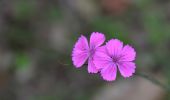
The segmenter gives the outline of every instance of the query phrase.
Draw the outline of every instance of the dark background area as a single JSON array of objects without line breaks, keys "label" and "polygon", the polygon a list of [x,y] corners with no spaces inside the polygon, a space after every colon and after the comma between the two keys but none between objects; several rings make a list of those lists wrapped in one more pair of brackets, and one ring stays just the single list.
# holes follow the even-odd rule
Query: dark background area
[{"label": "dark background area", "polygon": [[118,76],[116,81],[111,82],[107,82],[102,79],[99,74],[88,74],[86,65],[78,70],[72,65],[71,56],[73,45],[81,34],[88,36],[89,37],[92,31],[98,31],[104,33],[108,40],[112,38],[117,38],[124,42],[124,44],[130,44],[136,49],[137,57],[135,61],[137,66],[137,71],[146,73],[165,84],[170,84],[170,0],[0,0],[0,100],[126,100],[170,100],[170,93],[166,92],[158,86],[157,86],[146,80],[137,76],[125,79]]}]

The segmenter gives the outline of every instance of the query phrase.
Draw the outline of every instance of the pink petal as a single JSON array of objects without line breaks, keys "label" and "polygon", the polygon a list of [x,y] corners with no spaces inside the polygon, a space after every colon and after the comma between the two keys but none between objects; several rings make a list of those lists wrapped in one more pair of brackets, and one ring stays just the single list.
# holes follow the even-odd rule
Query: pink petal
[{"label": "pink petal", "polygon": [[110,56],[108,55],[107,55],[105,46],[101,46],[103,47],[98,47],[96,50],[94,57],[94,60],[93,61],[97,69],[100,69],[106,67],[104,66],[108,66],[108,64],[112,63],[112,60]]},{"label": "pink petal", "polygon": [[115,64],[111,64],[108,66],[104,66],[106,67],[101,70],[101,74],[104,80],[109,81],[114,81],[116,79],[117,69],[116,65]]},{"label": "pink petal", "polygon": [[136,52],[135,51],[131,46],[127,45],[123,48],[122,52],[122,56],[120,60],[121,61],[131,61],[135,60]]},{"label": "pink petal", "polygon": [[111,39],[111,40],[107,42],[106,47],[109,55],[111,56],[115,56],[120,55],[123,47],[123,44],[120,40],[116,39]]},{"label": "pink petal", "polygon": [[72,53],[72,60],[74,65],[78,68],[82,66],[84,64],[88,57],[88,49],[89,51],[88,43],[86,37],[82,35],[78,40],[76,43]]},{"label": "pink petal", "polygon": [[96,47],[96,52],[101,52],[106,53],[106,46],[101,46],[97,48]]},{"label": "pink petal", "polygon": [[88,72],[91,73],[97,73],[98,71],[98,70],[93,62],[93,59],[91,58],[89,58],[88,63]]},{"label": "pink petal", "polygon": [[132,76],[135,71],[135,67],[136,69],[135,63],[131,62],[123,62],[119,64],[118,63],[118,67],[122,76],[126,78],[127,77],[128,77]]},{"label": "pink petal", "polygon": [[105,40],[105,38],[104,34],[97,32],[93,32],[90,38],[90,47],[97,47],[101,45],[102,45]]}]

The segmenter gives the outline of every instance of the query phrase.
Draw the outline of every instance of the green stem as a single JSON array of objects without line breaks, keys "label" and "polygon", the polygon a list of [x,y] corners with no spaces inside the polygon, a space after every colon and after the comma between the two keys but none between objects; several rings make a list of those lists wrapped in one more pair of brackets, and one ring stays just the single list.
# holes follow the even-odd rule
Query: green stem
[{"label": "green stem", "polygon": [[170,92],[170,87],[168,86],[167,86],[156,79],[152,77],[149,75],[138,72],[136,73],[135,74],[135,75],[141,77],[150,81],[156,85],[169,92]]},{"label": "green stem", "polygon": [[[149,75],[143,73],[137,72],[136,71],[135,75],[141,77],[150,81],[154,84],[160,87],[165,90],[165,91],[170,92],[170,86],[167,86],[156,79]],[[73,64],[63,64],[62,62],[58,62],[61,64],[65,66],[69,66]],[[85,67],[87,64],[84,64]]]}]

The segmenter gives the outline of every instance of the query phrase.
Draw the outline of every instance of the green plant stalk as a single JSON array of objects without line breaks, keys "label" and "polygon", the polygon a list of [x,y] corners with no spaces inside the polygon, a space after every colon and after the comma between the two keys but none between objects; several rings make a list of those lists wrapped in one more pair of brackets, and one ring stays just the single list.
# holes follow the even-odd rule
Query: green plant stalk
[{"label": "green plant stalk", "polygon": [[[133,75],[135,75],[141,77],[150,81],[154,84],[160,87],[165,90],[165,91],[170,92],[170,86],[168,86],[162,83],[158,80],[149,75],[143,73],[137,72]],[[60,64],[61,64],[65,66],[71,65],[72,67],[72,64],[64,64],[60,62]],[[88,65],[86,64],[82,65],[84,66]]]},{"label": "green plant stalk", "polygon": [[154,78],[149,75],[143,73],[137,72],[136,71],[135,75],[141,77],[150,81],[156,85],[160,87],[165,90],[165,91],[170,92],[170,87],[162,83],[156,79]]}]

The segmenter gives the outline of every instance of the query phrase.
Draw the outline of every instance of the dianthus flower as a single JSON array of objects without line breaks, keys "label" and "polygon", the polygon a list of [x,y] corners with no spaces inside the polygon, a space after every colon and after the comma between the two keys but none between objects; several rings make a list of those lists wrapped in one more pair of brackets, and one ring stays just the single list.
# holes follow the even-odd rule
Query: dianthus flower
[{"label": "dianthus flower", "polygon": [[74,64],[76,68],[78,68],[84,65],[87,59],[88,59],[88,72],[91,73],[97,73],[99,71],[96,67],[93,61],[94,59],[95,52],[97,51],[97,48],[101,46],[105,40],[105,38],[104,34],[97,32],[93,32],[90,37],[90,42],[88,46],[88,43],[87,38],[85,36],[81,35],[75,45],[72,52],[72,58],[73,64]]},{"label": "dianthus flower", "polygon": [[118,68],[120,72],[123,77],[128,77],[132,76],[135,71],[135,69],[136,67],[134,62],[136,54],[135,50],[130,46],[129,45],[125,45],[123,48],[123,42],[117,39],[111,39],[111,40],[107,42],[105,46],[100,47],[98,51],[96,51],[96,53],[94,57],[94,63],[96,66],[98,70],[99,68],[101,72],[101,76],[102,76],[104,80],[108,81],[112,81],[116,79],[117,71]]}]

